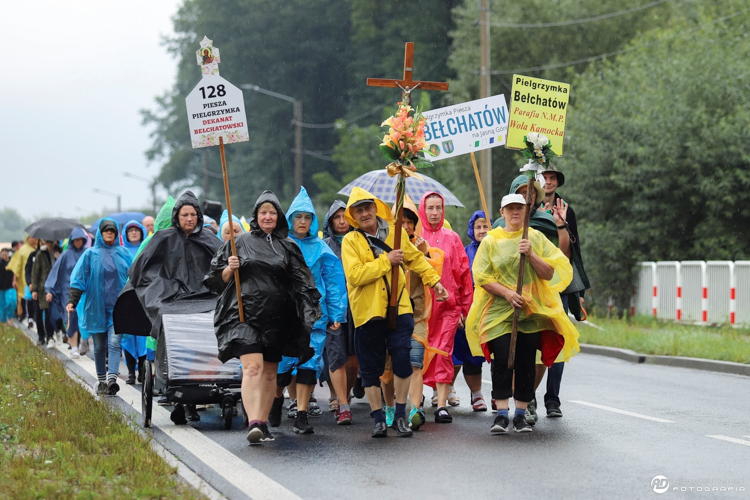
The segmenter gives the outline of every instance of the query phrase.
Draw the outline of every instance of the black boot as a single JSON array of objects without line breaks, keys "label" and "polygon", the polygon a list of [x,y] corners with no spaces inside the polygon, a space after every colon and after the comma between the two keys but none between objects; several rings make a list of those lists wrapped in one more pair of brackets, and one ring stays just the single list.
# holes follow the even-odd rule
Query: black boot
[{"label": "black boot", "polygon": [[197,411],[195,405],[185,405],[185,412],[187,420],[192,421],[200,421],[200,416]]},{"label": "black boot", "polygon": [[307,411],[298,411],[294,422],[293,431],[300,434],[310,434],[314,433],[314,429],[308,422],[308,418]]},{"label": "black boot", "polygon": [[184,425],[188,423],[185,417],[185,412],[184,408],[182,404],[176,404],[175,407],[170,416],[170,418],[175,425]]},{"label": "black boot", "polygon": [[279,427],[281,421],[283,408],[284,398],[283,396],[278,398],[274,398],[272,406],[268,416],[268,425],[271,427]]}]

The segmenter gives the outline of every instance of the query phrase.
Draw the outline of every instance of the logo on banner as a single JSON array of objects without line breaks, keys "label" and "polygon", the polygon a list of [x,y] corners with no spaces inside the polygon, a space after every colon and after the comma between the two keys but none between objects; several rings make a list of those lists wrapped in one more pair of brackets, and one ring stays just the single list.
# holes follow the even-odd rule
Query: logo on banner
[{"label": "logo on banner", "polygon": [[440,149],[438,145],[436,144],[431,144],[428,150],[430,154],[434,157],[438,156],[440,153]]},{"label": "logo on banner", "polygon": [[443,150],[448,154],[452,153],[454,150],[453,140],[449,140],[447,141],[442,142]]}]

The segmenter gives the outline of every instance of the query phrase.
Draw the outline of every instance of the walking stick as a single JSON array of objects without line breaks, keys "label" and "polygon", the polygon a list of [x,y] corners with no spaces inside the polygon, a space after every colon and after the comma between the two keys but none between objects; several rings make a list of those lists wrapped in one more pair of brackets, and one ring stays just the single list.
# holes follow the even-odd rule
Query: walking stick
[{"label": "walking stick", "polygon": [[[232,224],[231,229],[233,226],[233,221],[230,196],[226,163],[223,137],[220,135],[219,140],[225,195],[227,208],[228,221]],[[236,289],[240,322],[244,322],[244,314],[239,273],[239,269],[235,269],[234,274]],[[232,256],[237,256],[236,244],[233,229],[230,232],[230,240]]]},{"label": "walking stick", "polygon": [[[508,365],[508,369],[513,369],[514,366],[518,325],[521,308],[514,308],[513,320],[510,343]],[[534,188],[534,178],[532,173],[527,184],[526,201],[526,206],[523,229],[523,234],[522,239],[527,239],[528,235],[529,223],[532,206],[531,207],[532,195]],[[526,255],[521,253],[519,262],[518,283],[517,281],[516,293],[522,296],[526,259]]]}]

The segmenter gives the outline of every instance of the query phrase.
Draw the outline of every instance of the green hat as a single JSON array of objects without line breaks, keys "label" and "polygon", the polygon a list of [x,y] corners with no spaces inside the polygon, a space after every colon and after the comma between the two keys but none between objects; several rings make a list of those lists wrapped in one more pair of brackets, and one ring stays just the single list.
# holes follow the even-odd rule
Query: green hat
[{"label": "green hat", "polygon": [[[511,185],[509,192],[509,194],[515,194],[523,186],[528,185],[528,175],[522,174],[515,178]],[[544,197],[544,193],[539,182],[535,180],[534,183],[534,187],[536,191],[536,200],[535,202],[537,205],[543,202]]]},{"label": "green hat", "polygon": [[558,188],[563,186],[565,182],[565,178],[563,173],[557,169],[557,168],[554,164],[550,162],[545,170],[540,171],[539,173],[542,174],[546,172],[555,172],[558,182]]}]

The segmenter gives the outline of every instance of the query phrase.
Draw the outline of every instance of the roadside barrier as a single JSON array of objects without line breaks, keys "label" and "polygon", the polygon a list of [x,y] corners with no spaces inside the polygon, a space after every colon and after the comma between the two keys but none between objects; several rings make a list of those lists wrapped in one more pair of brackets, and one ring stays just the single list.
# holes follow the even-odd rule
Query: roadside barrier
[{"label": "roadside barrier", "polygon": [[750,325],[750,261],[662,261],[639,263],[638,279],[631,307],[631,313],[648,315],[661,319],[668,319],[703,324],[727,323],[733,325]]}]

